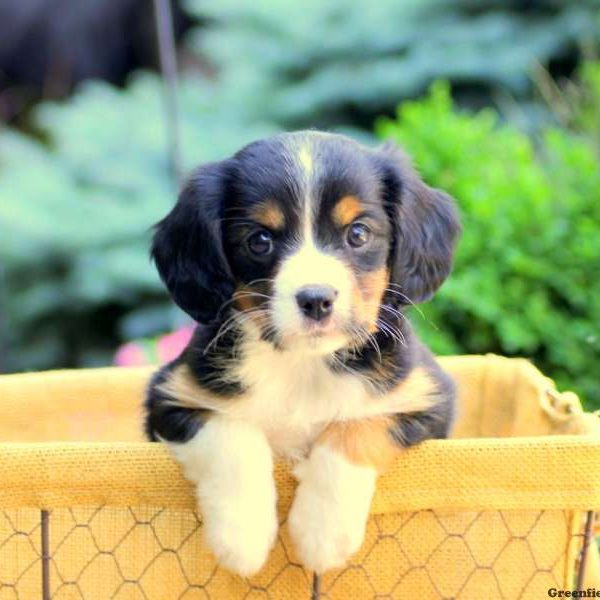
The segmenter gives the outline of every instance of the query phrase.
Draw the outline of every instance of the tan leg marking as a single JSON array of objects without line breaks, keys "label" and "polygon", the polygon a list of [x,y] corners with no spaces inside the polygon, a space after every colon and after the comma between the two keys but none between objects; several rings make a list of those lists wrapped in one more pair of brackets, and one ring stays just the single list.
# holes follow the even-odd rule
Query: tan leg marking
[{"label": "tan leg marking", "polygon": [[[342,454],[351,462],[361,465],[372,466],[380,472],[384,471],[391,465],[402,449],[391,436],[390,429],[396,425],[394,417],[390,416],[381,416],[362,420],[333,423],[326,428],[317,441],[317,444],[324,444]],[[437,403],[435,384],[423,368],[415,368],[408,377],[389,393],[398,397],[396,414],[425,412]]]},{"label": "tan leg marking", "polygon": [[346,459],[353,463],[365,466],[372,466],[379,472],[387,470],[401,449],[394,442],[388,430],[394,425],[391,417],[380,417],[358,421],[352,421],[335,423],[328,426],[319,439],[317,443],[321,443],[326,445],[345,456]]}]

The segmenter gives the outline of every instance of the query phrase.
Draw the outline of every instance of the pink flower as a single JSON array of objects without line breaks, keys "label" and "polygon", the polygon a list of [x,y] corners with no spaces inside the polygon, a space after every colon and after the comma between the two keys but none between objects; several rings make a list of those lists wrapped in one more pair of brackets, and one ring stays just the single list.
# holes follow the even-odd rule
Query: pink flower
[{"label": "pink flower", "polygon": [[158,339],[156,346],[157,353],[159,361],[162,363],[168,362],[178,357],[190,340],[194,330],[194,326],[185,326],[169,334],[165,335]]},{"label": "pink flower", "polygon": [[118,366],[137,366],[149,364],[149,362],[143,347],[134,342],[123,344],[116,352],[114,359],[114,363]]}]

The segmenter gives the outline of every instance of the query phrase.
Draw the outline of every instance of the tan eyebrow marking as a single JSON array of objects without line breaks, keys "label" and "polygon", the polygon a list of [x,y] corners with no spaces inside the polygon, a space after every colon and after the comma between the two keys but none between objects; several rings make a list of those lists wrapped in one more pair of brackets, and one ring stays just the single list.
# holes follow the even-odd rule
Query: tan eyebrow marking
[{"label": "tan eyebrow marking", "polygon": [[260,224],[272,230],[280,230],[284,228],[285,224],[285,216],[281,209],[273,199],[267,199],[253,208],[250,216]]},{"label": "tan eyebrow marking", "polygon": [[349,224],[363,211],[363,207],[358,197],[351,195],[343,197],[338,201],[333,210],[333,219],[341,226],[345,226]]}]

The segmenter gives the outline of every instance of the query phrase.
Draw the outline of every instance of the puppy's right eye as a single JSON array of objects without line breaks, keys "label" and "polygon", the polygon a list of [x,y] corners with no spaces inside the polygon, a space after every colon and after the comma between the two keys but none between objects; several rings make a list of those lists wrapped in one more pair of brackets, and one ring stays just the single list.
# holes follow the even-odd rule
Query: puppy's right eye
[{"label": "puppy's right eye", "polygon": [[358,248],[368,243],[371,238],[371,231],[364,223],[356,222],[351,224],[347,231],[347,240],[348,244],[354,248]]},{"label": "puppy's right eye", "polygon": [[255,233],[250,236],[247,241],[247,246],[251,253],[257,256],[265,256],[271,253],[273,249],[273,237],[267,230],[262,230]]}]

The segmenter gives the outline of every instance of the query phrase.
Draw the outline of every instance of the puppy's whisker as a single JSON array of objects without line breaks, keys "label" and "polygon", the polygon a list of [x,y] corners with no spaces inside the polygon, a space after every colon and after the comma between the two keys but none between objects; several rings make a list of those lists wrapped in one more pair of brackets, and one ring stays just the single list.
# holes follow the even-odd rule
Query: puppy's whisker
[{"label": "puppy's whisker", "polygon": [[387,311],[396,317],[406,322],[410,322],[407,316],[403,313],[397,309],[391,306],[386,304],[381,304],[380,308]]},{"label": "puppy's whisker", "polygon": [[382,355],[380,346],[374,334],[368,331],[368,329],[361,325],[357,324],[350,328],[350,336],[352,345],[350,349],[353,353],[357,353],[365,344],[369,344],[377,354],[380,362],[382,361]]},{"label": "puppy's whisker", "polygon": [[246,286],[250,286],[254,285],[258,283],[262,283],[264,282],[273,284],[274,282],[274,278],[257,278],[245,284]]},{"label": "puppy's whisker", "polygon": [[[432,321],[428,318],[424,312],[418,305],[411,301],[409,302],[423,320],[437,330],[438,326]],[[388,291],[393,294],[400,294],[397,291],[388,289]],[[406,298],[408,297],[402,295]]]},{"label": "puppy's whisker", "polygon": [[271,296],[250,290],[239,290],[233,294],[231,298],[224,302],[219,309],[217,316],[218,319],[223,313],[223,311],[237,300],[244,297],[254,296],[270,300]]},{"label": "puppy's whisker", "polygon": [[254,297],[270,299],[272,298],[270,295],[258,292],[247,290],[241,290],[235,293],[233,300],[241,298],[250,297]]},{"label": "puppy's whisker", "polygon": [[251,319],[251,315],[264,313],[266,309],[260,307],[239,311],[237,311],[230,317],[222,323],[216,334],[206,346],[203,352],[204,356],[216,345],[217,341],[238,325]]},{"label": "puppy's whisker", "polygon": [[366,333],[368,343],[373,347],[378,356],[380,362],[382,362],[382,358],[381,349],[374,335],[369,332],[365,329],[365,335]]},{"label": "puppy's whisker", "polygon": [[340,358],[339,356],[333,355],[330,357],[334,366],[336,366],[341,370],[363,382],[370,388],[375,391],[377,390],[376,384],[371,377],[369,377],[367,373],[354,369]]},{"label": "puppy's whisker", "polygon": [[409,321],[407,317],[401,313],[399,313],[392,308],[382,304],[381,309],[390,313],[391,313],[392,317],[387,317],[384,315],[377,316],[376,325],[385,327],[388,332],[395,332],[399,335],[402,335],[402,332],[400,322],[403,321],[409,324]]},{"label": "puppy's whisker", "polygon": [[[408,296],[402,292],[397,289],[391,289],[391,287],[387,287],[384,291],[397,295],[401,297],[413,307],[419,313],[421,317],[426,318],[421,308]],[[402,287],[398,284],[396,284],[389,282],[388,285],[400,288]]]},{"label": "puppy's whisker", "polygon": [[402,332],[399,330],[394,329],[387,324],[382,322],[378,319],[377,325],[382,332],[388,337],[390,337],[402,345],[406,347],[406,340]]},{"label": "puppy's whisker", "polygon": [[364,374],[360,373],[356,370],[351,367],[338,356],[334,354],[330,358],[331,361],[342,370],[343,370],[350,374],[350,375],[358,377],[363,380],[368,379]]}]

